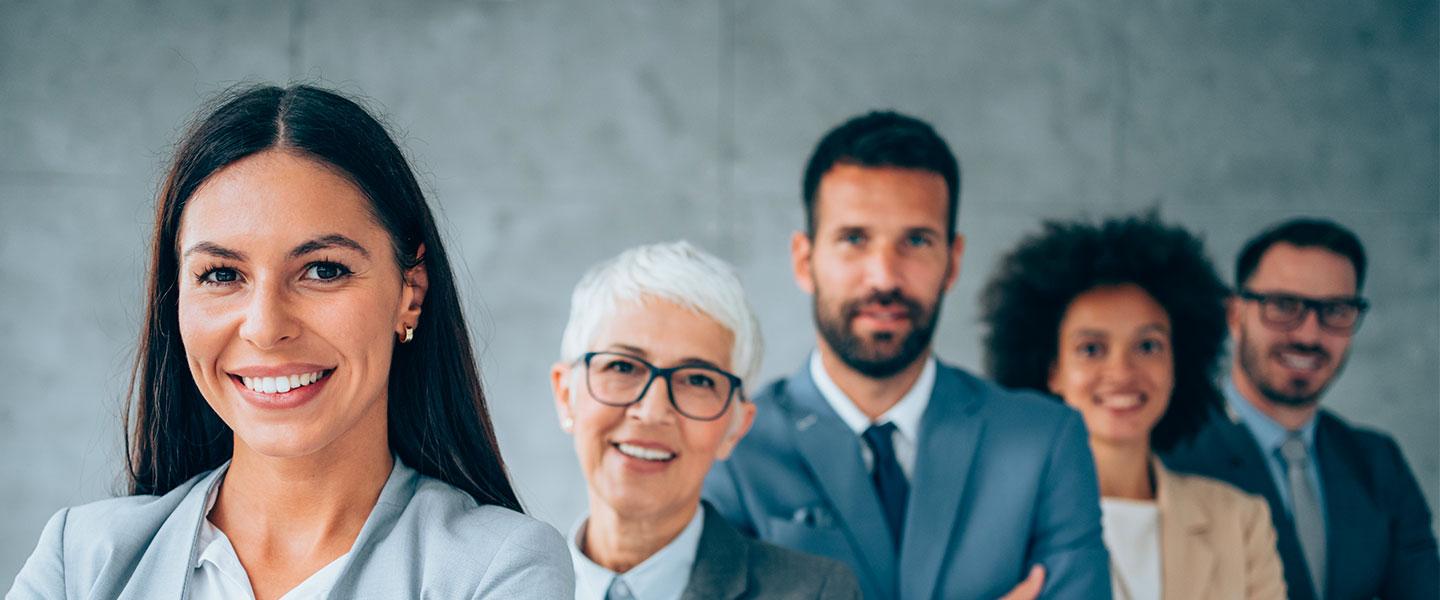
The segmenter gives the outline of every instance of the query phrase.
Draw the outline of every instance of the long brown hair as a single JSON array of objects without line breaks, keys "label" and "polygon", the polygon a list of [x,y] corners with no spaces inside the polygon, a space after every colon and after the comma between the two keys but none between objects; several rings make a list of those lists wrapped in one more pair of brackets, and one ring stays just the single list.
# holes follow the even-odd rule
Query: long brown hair
[{"label": "long brown hair", "polygon": [[[308,85],[250,87],[226,93],[198,118],[182,138],[157,199],[146,295],[146,312],[125,412],[129,493],[162,495],[191,478],[228,460],[233,450],[233,432],[206,403],[189,372],[179,331],[177,295],[179,265],[176,245],[181,216],[191,196],[208,177],[243,158],[274,147],[300,153],[343,171],[368,199],[374,217],[390,235],[395,259],[403,271],[424,262],[430,284],[424,299],[425,329],[410,343],[396,346],[389,374],[388,430],[391,450],[413,469],[465,491],[481,503],[521,510],[499,452],[451,268],[431,213],[407,160],[382,125],[359,104],[336,93]],[[424,257],[416,256],[423,243]]]}]

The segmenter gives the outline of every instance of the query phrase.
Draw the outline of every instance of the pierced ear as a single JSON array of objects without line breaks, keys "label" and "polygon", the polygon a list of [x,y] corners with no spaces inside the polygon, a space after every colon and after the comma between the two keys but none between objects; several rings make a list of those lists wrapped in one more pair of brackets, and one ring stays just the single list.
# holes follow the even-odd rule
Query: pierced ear
[{"label": "pierced ear", "polygon": [[425,296],[428,290],[428,273],[425,262],[425,248],[422,243],[417,250],[416,256],[418,264],[402,272],[402,291],[400,321],[397,325],[397,332],[402,335],[405,327],[418,327],[421,312]]},{"label": "pierced ear", "polygon": [[795,281],[798,287],[807,294],[814,295],[814,283],[812,267],[813,241],[808,234],[802,231],[792,232],[790,248],[792,272]]}]

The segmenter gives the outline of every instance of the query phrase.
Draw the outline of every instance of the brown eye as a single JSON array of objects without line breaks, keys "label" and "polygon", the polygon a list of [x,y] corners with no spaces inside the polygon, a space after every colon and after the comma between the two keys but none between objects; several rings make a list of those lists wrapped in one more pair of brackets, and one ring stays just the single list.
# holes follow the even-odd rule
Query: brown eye
[{"label": "brown eye", "polygon": [[352,273],[349,269],[342,265],[332,262],[321,262],[310,265],[306,271],[307,278],[323,281],[329,281],[341,278]]}]

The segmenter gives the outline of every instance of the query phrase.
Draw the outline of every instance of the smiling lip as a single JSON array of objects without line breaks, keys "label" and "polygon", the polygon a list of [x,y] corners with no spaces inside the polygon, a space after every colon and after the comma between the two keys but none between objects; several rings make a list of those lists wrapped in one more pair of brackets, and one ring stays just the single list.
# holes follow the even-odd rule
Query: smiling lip
[{"label": "smiling lip", "polygon": [[243,399],[255,407],[270,410],[281,410],[299,407],[309,402],[325,387],[336,368],[309,364],[292,363],[283,365],[248,367],[226,372]]},{"label": "smiling lip", "polygon": [[1095,402],[1102,408],[1111,412],[1124,414],[1138,411],[1148,403],[1148,398],[1146,394],[1138,392],[1109,392],[1096,395]]},{"label": "smiling lip", "polygon": [[665,446],[651,442],[635,440],[609,441],[610,446],[619,454],[626,467],[632,470],[647,473],[653,473],[663,470],[678,457],[678,453]]}]

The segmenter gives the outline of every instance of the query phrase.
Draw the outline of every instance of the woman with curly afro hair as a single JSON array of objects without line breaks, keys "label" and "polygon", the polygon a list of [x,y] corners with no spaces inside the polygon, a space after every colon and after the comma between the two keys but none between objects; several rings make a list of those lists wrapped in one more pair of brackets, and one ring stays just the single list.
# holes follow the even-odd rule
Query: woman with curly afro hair
[{"label": "woman with curly afro hair", "polygon": [[1050,222],[1004,257],[982,294],[982,313],[989,330],[985,340],[987,369],[999,384],[1048,392],[1081,413],[1087,428],[1101,489],[1103,535],[1111,557],[1111,580],[1116,598],[1284,598],[1284,582],[1266,502],[1215,480],[1169,472],[1154,455],[1197,431],[1209,408],[1221,398],[1213,380],[1225,337],[1224,302],[1228,292],[1205,253],[1201,240],[1182,228],[1168,226],[1151,214],[1107,220],[1099,225],[1083,222]]}]

